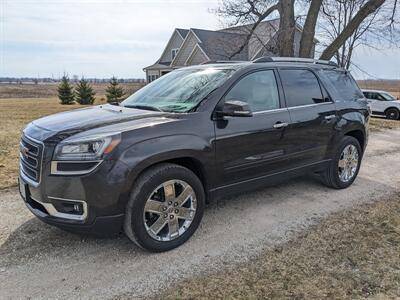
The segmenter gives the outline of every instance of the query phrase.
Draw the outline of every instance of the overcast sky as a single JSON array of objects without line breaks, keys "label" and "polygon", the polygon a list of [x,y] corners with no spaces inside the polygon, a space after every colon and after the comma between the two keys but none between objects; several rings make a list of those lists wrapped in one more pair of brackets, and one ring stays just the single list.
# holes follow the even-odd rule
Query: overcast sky
[{"label": "overcast sky", "polygon": [[[22,76],[59,77],[64,71],[71,75],[90,77],[109,77],[113,75],[126,78],[144,78],[143,67],[154,63],[159,57],[175,27],[190,28],[218,29],[222,26],[216,16],[208,11],[218,6],[218,0],[83,0],[0,0],[0,76]],[[355,64],[360,65],[368,74],[375,77],[400,79],[400,50],[376,51],[361,49],[356,52]],[[369,75],[354,71],[357,78],[365,78]]]}]

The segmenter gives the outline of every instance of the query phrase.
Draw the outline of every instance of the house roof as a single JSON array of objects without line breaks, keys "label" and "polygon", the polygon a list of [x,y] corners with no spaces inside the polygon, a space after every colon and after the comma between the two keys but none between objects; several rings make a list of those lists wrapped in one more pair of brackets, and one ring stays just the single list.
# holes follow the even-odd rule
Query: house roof
[{"label": "house roof", "polygon": [[232,59],[237,60],[247,60],[248,54],[248,49],[247,44],[241,52],[232,57],[231,57],[241,46],[245,44],[246,35],[234,33],[227,32],[198,29],[192,28],[191,30],[197,37],[200,41],[200,46],[211,60],[228,60]]},{"label": "house roof", "polygon": [[168,69],[170,65],[171,62],[161,62],[157,61],[157,62],[151,65],[144,68],[142,69],[145,70],[160,69],[164,69],[162,68]]},{"label": "house roof", "polygon": [[185,39],[187,35],[189,32],[189,30],[187,29],[176,28],[176,29],[183,39]]}]

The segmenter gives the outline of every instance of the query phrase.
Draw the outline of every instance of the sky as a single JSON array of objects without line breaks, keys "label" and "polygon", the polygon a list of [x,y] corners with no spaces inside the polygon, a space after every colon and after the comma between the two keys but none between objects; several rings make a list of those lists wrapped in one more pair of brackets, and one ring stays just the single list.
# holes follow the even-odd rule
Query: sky
[{"label": "sky", "polygon": [[[175,27],[186,28],[218,29],[222,27],[221,22],[210,10],[218,6],[219,0],[64,0],[0,0],[0,77],[10,76],[15,77],[59,77],[65,72],[71,75],[107,78],[113,76],[124,78],[145,78],[143,68],[155,62],[161,54]],[[359,48],[356,53],[354,63],[362,67],[364,72],[353,70],[354,75],[359,79],[370,78],[389,78],[400,79],[400,48],[381,51]]]}]

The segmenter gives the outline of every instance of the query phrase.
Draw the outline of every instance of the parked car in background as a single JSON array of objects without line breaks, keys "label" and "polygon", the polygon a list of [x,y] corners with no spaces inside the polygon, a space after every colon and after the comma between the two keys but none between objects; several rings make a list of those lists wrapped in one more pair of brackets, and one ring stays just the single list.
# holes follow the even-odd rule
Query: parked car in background
[{"label": "parked car in background", "polygon": [[375,90],[368,90],[364,89],[362,91],[368,102],[372,112],[372,115],[385,116],[387,119],[398,120],[400,119],[400,101],[396,97],[385,91]]},{"label": "parked car in background", "polygon": [[212,199],[259,188],[291,177],[310,173],[319,175],[327,186],[337,189],[348,188],[356,178],[367,143],[369,112],[365,98],[351,75],[332,62],[303,59],[264,57],[253,62],[223,63],[188,67],[172,71],[136,92],[119,105],[103,105],[56,114],[33,121],[23,131],[20,156],[20,187],[21,195],[30,211],[43,221],[71,231],[102,233],[117,233],[123,229],[128,237],[139,246],[152,251],[165,251],[177,247],[190,238],[200,224],[206,203]]}]

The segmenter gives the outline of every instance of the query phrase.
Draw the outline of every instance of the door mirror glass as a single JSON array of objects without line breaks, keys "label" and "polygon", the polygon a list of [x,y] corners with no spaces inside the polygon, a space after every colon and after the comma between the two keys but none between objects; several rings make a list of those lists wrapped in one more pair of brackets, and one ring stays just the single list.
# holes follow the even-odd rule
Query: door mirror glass
[{"label": "door mirror glass", "polygon": [[222,111],[217,112],[218,115],[221,116],[244,117],[250,117],[253,115],[251,110],[249,106],[246,102],[235,100],[230,100],[225,102],[222,108]]}]

